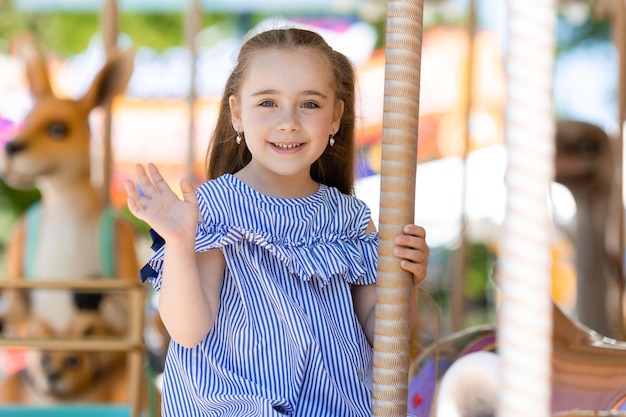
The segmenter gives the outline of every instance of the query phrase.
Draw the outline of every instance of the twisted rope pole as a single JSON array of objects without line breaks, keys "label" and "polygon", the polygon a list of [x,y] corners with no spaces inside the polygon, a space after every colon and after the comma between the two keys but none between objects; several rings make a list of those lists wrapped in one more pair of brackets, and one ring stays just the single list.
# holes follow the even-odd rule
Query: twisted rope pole
[{"label": "twisted rope pole", "polygon": [[551,226],[547,202],[549,187],[554,176],[555,128],[552,104],[552,83],[555,47],[556,0],[509,0],[509,35],[507,56],[508,100],[506,116],[506,140],[508,163],[506,176],[507,188],[507,203],[502,244],[501,273],[499,283],[502,295],[497,324],[502,383],[497,412],[498,417],[534,416],[545,417],[550,416],[551,378],[551,365],[552,303],[550,295],[550,240]]},{"label": "twisted rope pole", "polygon": [[383,117],[381,185],[380,198],[378,266],[373,381],[372,416],[406,417],[410,342],[410,309],[412,282],[410,274],[400,268],[398,258],[392,255],[394,237],[402,232],[403,226],[414,221],[415,185],[420,84],[422,30],[424,0],[402,1],[387,1],[387,15],[385,85]]}]

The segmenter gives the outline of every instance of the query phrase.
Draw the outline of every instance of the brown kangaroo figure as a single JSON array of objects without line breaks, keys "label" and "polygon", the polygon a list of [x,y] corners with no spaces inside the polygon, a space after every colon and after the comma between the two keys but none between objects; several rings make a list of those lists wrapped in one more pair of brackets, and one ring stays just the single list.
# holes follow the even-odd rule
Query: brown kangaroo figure
[{"label": "brown kangaroo figure", "polygon": [[[25,119],[22,131],[7,143],[3,155],[2,176],[9,185],[18,188],[35,186],[41,192],[41,201],[18,220],[7,242],[4,279],[15,280],[76,280],[108,278],[137,280],[139,270],[135,247],[136,231],[129,222],[114,216],[104,200],[102,191],[93,186],[91,181],[89,116],[93,109],[111,102],[115,96],[123,92],[133,72],[134,54],[131,50],[111,54],[93,80],[85,94],[77,100],[56,96],[52,90],[44,57],[33,42],[25,41],[18,44],[16,49],[24,61],[34,101],[33,107]],[[44,323],[52,334],[68,334],[70,325],[74,322],[79,309],[72,290],[30,290],[30,298],[15,290],[4,290],[2,295],[5,308],[0,314],[5,334],[24,332],[26,324],[35,320]],[[127,325],[127,307],[125,294],[105,294],[97,310],[104,321],[117,335],[125,333]]]},{"label": "brown kangaroo figure", "polygon": [[[116,249],[114,269],[107,271],[99,238],[103,226],[102,219],[107,210],[101,191],[91,184],[89,114],[95,108],[109,102],[126,87],[133,69],[133,52],[118,53],[106,62],[83,97],[77,100],[56,97],[52,91],[44,58],[33,42],[26,41],[18,44],[18,51],[24,60],[30,85],[35,102],[25,120],[23,130],[6,144],[2,176],[9,185],[18,188],[35,186],[41,193],[41,201],[31,223],[25,215],[18,221],[7,243],[5,269],[5,278],[42,280],[80,279],[110,276],[136,280],[138,267],[134,246],[135,232],[130,223],[116,219],[111,221],[113,245]],[[39,315],[58,331],[66,326],[75,309],[67,291],[32,291],[32,312]],[[15,293],[7,291],[10,306],[2,318],[4,323],[9,325],[25,317],[28,308]],[[124,321],[126,317],[116,317],[118,321]]]}]

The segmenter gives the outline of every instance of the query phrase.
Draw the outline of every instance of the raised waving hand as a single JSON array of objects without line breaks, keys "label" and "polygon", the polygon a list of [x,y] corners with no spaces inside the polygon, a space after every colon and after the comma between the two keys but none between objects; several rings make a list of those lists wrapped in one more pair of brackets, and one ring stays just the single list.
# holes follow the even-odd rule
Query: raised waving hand
[{"label": "raised waving hand", "polygon": [[182,201],[166,182],[155,165],[149,162],[147,172],[143,165],[137,163],[136,168],[137,179],[143,193],[142,194],[131,180],[125,180],[125,186],[127,193],[127,205],[133,215],[147,223],[168,243],[195,240],[195,235],[199,214],[198,203],[194,187],[185,179],[180,180],[180,185],[183,198]]}]

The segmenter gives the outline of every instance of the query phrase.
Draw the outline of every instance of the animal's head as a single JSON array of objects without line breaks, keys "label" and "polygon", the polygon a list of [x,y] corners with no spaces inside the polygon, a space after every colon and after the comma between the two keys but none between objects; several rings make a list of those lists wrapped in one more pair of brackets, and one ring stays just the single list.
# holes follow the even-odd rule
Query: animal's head
[{"label": "animal's head", "polygon": [[[58,398],[69,398],[94,385],[100,377],[118,363],[121,356],[116,353],[108,353],[84,351],[43,351],[31,350],[28,354],[26,370],[29,380],[35,390]],[[74,340],[82,340],[91,338],[108,337],[114,334],[97,311],[79,311],[69,326],[67,331],[62,334],[55,334],[42,320],[33,320],[28,329],[31,337],[44,338],[62,337]]]},{"label": "animal's head", "polygon": [[46,179],[69,182],[90,177],[90,139],[89,114],[95,108],[108,103],[125,89],[133,70],[134,53],[130,50],[111,54],[92,82],[84,96],[76,100],[57,97],[52,91],[45,59],[33,41],[24,41],[17,45],[17,52],[23,58],[34,102],[33,106],[23,123],[23,129],[5,145],[2,176],[8,184],[18,188],[35,186],[39,180]]},{"label": "animal's head", "polygon": [[555,180],[571,189],[579,189],[583,188],[592,191],[606,192],[610,187],[613,179],[614,171],[614,165],[612,144],[606,132],[599,127],[586,122],[570,120],[559,120],[556,126]]}]

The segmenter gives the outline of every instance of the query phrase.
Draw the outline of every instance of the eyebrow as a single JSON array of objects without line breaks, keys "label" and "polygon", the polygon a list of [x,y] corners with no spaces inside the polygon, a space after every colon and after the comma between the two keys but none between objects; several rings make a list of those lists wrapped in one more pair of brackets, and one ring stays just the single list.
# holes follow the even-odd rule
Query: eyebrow
[{"label": "eyebrow", "polygon": [[[305,96],[317,96],[323,99],[325,99],[328,97],[326,95],[318,91],[314,90],[305,90],[300,93],[300,95]],[[252,94],[252,96],[269,95],[275,94],[279,94],[279,91],[274,89],[268,89],[266,90],[262,90]]]}]

